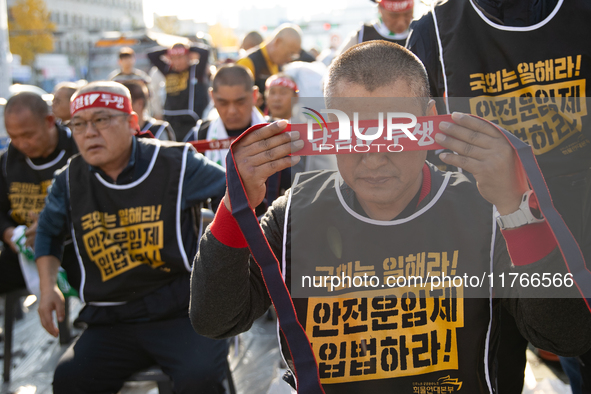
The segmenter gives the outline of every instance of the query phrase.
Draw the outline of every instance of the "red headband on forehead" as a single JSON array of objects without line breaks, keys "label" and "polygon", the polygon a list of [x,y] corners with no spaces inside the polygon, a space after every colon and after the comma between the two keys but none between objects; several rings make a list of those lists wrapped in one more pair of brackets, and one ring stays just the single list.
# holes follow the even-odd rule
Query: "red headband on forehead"
[{"label": "red headband on forehead", "polygon": [[299,93],[299,90],[295,82],[287,78],[281,77],[279,77],[272,80],[268,83],[266,85],[267,89],[273,86],[282,86],[287,87],[294,91],[295,93]]},{"label": "red headband on forehead", "polygon": [[84,93],[76,97],[70,104],[70,112],[72,117],[79,111],[90,108],[109,108],[128,113],[132,113],[131,101],[125,96],[114,93],[96,91],[94,92],[90,92]]},{"label": "red headband on forehead", "polygon": [[382,0],[378,2],[380,7],[388,11],[395,12],[400,12],[407,11],[413,9],[414,5],[414,0]]}]

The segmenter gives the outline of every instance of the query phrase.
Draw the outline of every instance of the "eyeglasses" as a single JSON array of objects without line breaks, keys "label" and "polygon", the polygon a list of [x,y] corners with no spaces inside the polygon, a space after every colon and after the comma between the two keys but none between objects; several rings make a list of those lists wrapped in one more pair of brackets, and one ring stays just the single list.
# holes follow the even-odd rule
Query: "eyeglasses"
[{"label": "eyeglasses", "polygon": [[129,116],[129,114],[123,113],[125,114],[109,115],[101,115],[94,118],[88,121],[87,120],[77,119],[71,121],[69,125],[70,129],[76,134],[80,134],[84,133],[87,129],[89,121],[96,130],[102,131],[109,127],[111,123],[112,118],[122,116]]}]

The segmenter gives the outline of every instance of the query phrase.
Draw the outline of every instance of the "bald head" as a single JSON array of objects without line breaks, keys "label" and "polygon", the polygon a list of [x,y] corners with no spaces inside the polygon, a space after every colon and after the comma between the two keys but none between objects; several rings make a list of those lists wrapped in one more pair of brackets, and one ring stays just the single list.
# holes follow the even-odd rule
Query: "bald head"
[{"label": "bald head", "polygon": [[287,23],[279,26],[274,32],[273,37],[276,38],[291,39],[296,40],[301,42],[301,38],[302,32],[299,26],[294,24],[287,24]]},{"label": "bald head", "polygon": [[267,46],[267,49],[269,56],[274,63],[281,66],[294,60],[298,57],[301,50],[301,38],[302,32],[298,25],[291,24],[283,24],[274,31],[273,37]]},{"label": "bald head", "polygon": [[5,116],[9,114],[20,112],[26,110],[30,111],[33,116],[39,120],[43,120],[49,113],[47,104],[45,102],[38,94],[30,92],[21,92],[11,97],[7,102],[5,109]]},{"label": "bald head", "polygon": [[43,158],[47,157],[56,149],[59,139],[53,116],[49,114],[48,107],[44,100],[38,94],[27,92],[22,92],[11,97],[8,101],[5,107],[4,118],[6,131],[11,139],[11,145],[29,158]]},{"label": "bald head", "polygon": [[242,45],[241,43],[241,48],[247,51],[252,48],[256,46],[261,44],[263,42],[263,38],[260,33],[256,31],[252,31],[248,33],[247,33],[243,40]]},{"label": "bald head", "polygon": [[251,71],[245,67],[238,65],[224,65],[217,70],[212,82],[212,91],[217,92],[220,86],[236,86],[238,85],[243,86],[245,91],[250,93],[253,89],[254,83],[253,77]]},{"label": "bald head", "polygon": [[[400,81],[407,85],[413,93],[422,108],[426,109],[429,102],[429,83],[425,67],[414,54],[400,45],[380,40],[376,40],[355,45],[343,53],[330,64],[324,90],[328,106],[332,97],[345,97],[346,93],[342,91],[345,84],[351,83],[361,86],[370,93],[386,86],[391,86]],[[392,91],[392,97],[396,97],[396,92]]]},{"label": "bald head", "polygon": [[64,82],[57,85],[54,90],[54,97],[52,103],[52,111],[55,116],[65,122],[70,121],[70,109],[69,105],[71,96],[75,93],[78,87],[75,83],[69,82]]}]

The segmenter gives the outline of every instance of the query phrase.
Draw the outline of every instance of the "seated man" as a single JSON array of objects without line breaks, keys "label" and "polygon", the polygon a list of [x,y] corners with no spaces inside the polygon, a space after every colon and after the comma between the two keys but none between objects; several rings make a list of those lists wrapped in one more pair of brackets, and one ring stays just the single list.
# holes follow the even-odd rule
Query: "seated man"
[{"label": "seated man", "polygon": [[[568,272],[545,220],[535,217],[528,206],[520,204],[523,195],[529,196],[528,186],[515,164],[515,154],[498,129],[482,121],[460,113],[453,115],[454,124],[442,122],[435,141],[459,154],[446,154],[441,159],[473,173],[478,183],[478,188],[460,173],[442,173],[425,161],[426,151],[337,154],[338,172],[324,171],[300,174],[289,193],[275,201],[260,222],[272,252],[281,263],[286,284],[292,295],[301,279],[295,271],[305,264],[322,273],[364,274],[382,278],[406,279],[410,275],[460,275],[467,272],[483,274],[551,272],[564,276]],[[470,289],[449,284],[422,287],[400,284],[396,287],[361,288],[365,294],[355,293],[350,283],[333,292],[336,297],[318,296],[292,299],[300,326],[305,330],[318,364],[319,377],[325,393],[415,393],[436,387],[441,392],[491,393],[495,386],[495,354],[500,304],[507,306],[523,332],[536,346],[563,354],[580,354],[590,347],[591,314],[574,286],[552,288],[552,298],[519,298],[525,288],[506,289],[511,298],[493,298],[501,289],[486,284],[474,297],[463,297]],[[220,339],[246,330],[271,305],[263,278],[230,211],[227,194],[214,221],[202,238],[193,273],[190,314],[195,330],[204,335]],[[434,102],[428,98],[429,86],[425,68],[413,54],[396,44],[376,40],[354,46],[332,62],[324,92],[329,108],[338,108],[348,113],[357,107],[333,107],[331,103],[355,96],[357,103],[373,97],[372,113],[394,111],[421,116],[436,114]],[[233,148],[235,162],[251,207],[261,203],[265,194],[265,179],[278,170],[297,163],[299,158],[288,154],[303,148],[297,132],[282,133],[288,122],[279,121],[244,136]],[[493,203],[504,221],[518,211],[525,218],[496,232]],[[394,109],[385,98],[400,97]],[[290,365],[291,356],[286,346],[281,346]]]},{"label": "seated man", "polygon": [[140,132],[150,131],[154,137],[154,138],[167,141],[175,141],[176,137],[172,128],[168,122],[159,120],[149,116],[146,106],[148,102],[149,94],[147,87],[143,84],[138,83],[134,81],[121,82],[130,91],[133,111],[138,115],[138,123],[140,127]]},{"label": "seated man", "polygon": [[[284,65],[298,58],[301,50],[302,33],[299,26],[291,24],[283,24],[273,31],[272,37],[268,40],[252,48],[235,63],[249,69],[253,76],[255,85],[258,87],[260,93],[264,95],[265,89],[265,82],[267,78],[279,72]],[[265,109],[264,102],[258,104],[259,108]]]},{"label": "seated man", "polygon": [[59,333],[53,322],[53,311],[63,320],[64,300],[55,284],[61,256],[61,240],[71,229],[82,275],[79,291],[81,300],[86,304],[77,319],[88,327],[62,357],[55,371],[53,386],[54,393],[118,392],[131,374],[157,363],[171,378],[177,393],[221,393],[227,347],[225,341],[217,341],[194,334],[187,315],[191,262],[198,246],[191,211],[199,201],[221,198],[224,188],[224,170],[191,149],[190,145],[134,137],[137,127],[137,115],[132,112],[129,91],[117,82],[95,82],[83,87],[73,96],[71,129],[80,151],[56,177],[39,220],[35,252],[40,278],[41,296],[38,310],[43,327],[54,336]]},{"label": "seated man", "polygon": [[[254,105],[256,100],[258,88],[254,84],[251,72],[244,67],[235,65],[226,65],[219,68],[212,81],[210,92],[218,117],[211,121],[206,121],[201,124],[197,132],[196,139],[201,140],[219,140],[231,137],[237,137],[250,127],[257,124],[264,123],[265,119]],[[226,163],[225,158],[227,150],[205,151],[206,157],[224,167]]]},{"label": "seated man", "polygon": [[52,110],[53,114],[56,118],[56,120],[62,124],[67,126],[70,120],[70,110],[69,106],[71,97],[79,87],[76,84],[71,82],[64,82],[57,85],[54,90],[52,104]]},{"label": "seated man", "polygon": [[279,73],[268,78],[266,82],[265,98],[269,112],[270,120],[291,119],[292,115],[293,100],[297,99],[299,90],[294,80],[288,75],[283,73]]},{"label": "seated man", "polygon": [[[0,232],[2,236],[3,246],[0,255],[0,294],[25,287],[15,244],[11,240],[15,227],[19,225],[28,226],[26,233],[28,247],[34,247],[38,215],[43,208],[48,188],[51,184],[54,172],[63,167],[78,150],[69,130],[55,122],[55,117],[49,113],[48,106],[40,96],[34,93],[22,92],[10,98],[5,107],[4,119],[7,133],[11,140],[7,150],[0,157],[2,169],[0,173]],[[67,268],[71,263],[75,263],[74,251],[71,243],[66,247],[64,264]],[[77,281],[75,272],[68,270],[73,284]]]},{"label": "seated man", "polygon": [[[207,140],[224,139],[230,137],[237,137],[250,127],[266,121],[255,105],[258,89],[253,80],[252,75],[247,68],[237,65],[228,65],[220,68],[213,79],[210,94],[219,117],[210,122],[205,122],[200,126],[197,136],[199,140]],[[270,188],[265,200],[256,210],[261,215],[267,208],[279,195],[280,191],[289,188],[291,182],[290,171],[286,170],[276,174],[269,179]],[[225,167],[228,149],[205,151],[206,157]]]}]

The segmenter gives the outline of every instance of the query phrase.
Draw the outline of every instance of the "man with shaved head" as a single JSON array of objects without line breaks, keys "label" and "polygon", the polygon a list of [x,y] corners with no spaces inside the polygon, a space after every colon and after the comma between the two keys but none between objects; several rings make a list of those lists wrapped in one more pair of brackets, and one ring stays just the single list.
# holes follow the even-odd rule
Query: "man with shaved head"
[{"label": "man with shaved head", "polygon": [[263,38],[260,33],[256,31],[252,31],[248,33],[247,33],[243,39],[242,43],[240,47],[241,50],[247,51],[256,46],[261,44],[263,42]]},{"label": "man with shaved head", "polygon": [[55,286],[57,271],[60,265],[59,247],[65,234],[71,232],[82,276],[78,291],[85,305],[77,320],[88,326],[76,343],[66,351],[56,368],[53,385],[54,393],[114,393],[119,391],[127,377],[156,363],[171,377],[177,393],[221,393],[227,343],[201,337],[193,332],[187,315],[191,263],[197,247],[193,209],[198,202],[210,199],[219,200],[225,190],[224,170],[193,150],[190,145],[135,137],[138,127],[137,115],[132,111],[130,93],[123,85],[113,82],[94,82],[79,90],[71,100],[71,129],[80,151],[56,177],[39,220],[35,252],[40,279],[41,295],[38,309],[42,326],[54,337],[59,333],[53,322],[54,311],[59,319],[63,319],[64,299]]},{"label": "man with shaved head", "polygon": [[[219,68],[212,81],[212,88],[210,88],[210,95],[219,116],[209,121],[203,122],[200,126],[195,139],[202,140],[220,140],[232,137],[237,137],[250,127],[265,122],[264,118],[255,105],[258,89],[254,84],[251,72],[245,67],[238,65],[226,65]],[[227,150],[213,150],[205,152],[206,157],[225,167]]]},{"label": "man with shaved head", "polygon": [[259,88],[260,93],[264,95],[266,78],[278,73],[283,65],[297,59],[301,50],[301,30],[297,25],[289,24],[283,24],[276,29],[272,37],[269,41],[251,49],[245,56],[237,61],[237,64],[247,67],[253,73],[255,85]]},{"label": "man with shaved head", "polygon": [[[274,172],[298,163],[305,136],[294,130],[284,133],[287,123],[285,119],[250,131],[232,146],[237,180],[229,177],[228,192],[213,222],[203,235],[193,271],[190,315],[196,332],[219,339],[247,330],[271,304],[270,293],[282,324],[280,334],[282,352],[300,387],[328,394],[445,392],[496,393],[496,348],[501,304],[514,315],[521,331],[538,347],[564,354],[579,354],[590,348],[591,315],[576,287],[554,286],[547,294],[524,285],[502,289],[499,283],[486,282],[481,290],[455,283],[459,275],[478,275],[554,273],[563,277],[568,271],[546,219],[522,202],[534,198],[512,147],[495,126],[465,114],[455,113],[449,121],[438,121],[441,132],[433,136],[440,145],[458,154],[442,154],[441,159],[473,173],[477,185],[460,173],[442,172],[426,161],[426,150],[385,151],[337,154],[338,171],[314,171],[297,174],[289,193],[276,200],[260,221],[263,238],[252,235],[259,230],[246,223],[248,209],[261,203],[266,193],[265,180]],[[324,89],[328,108],[369,117],[378,112],[398,111],[417,117],[436,115],[435,102],[429,99],[428,77],[423,65],[411,52],[396,44],[378,40],[356,45],[332,62]],[[316,284],[323,274],[344,279],[340,283]],[[431,279],[444,273],[450,279],[436,285]],[[356,281],[371,276],[379,281],[375,285]],[[302,273],[317,275],[306,285]],[[416,282],[416,275],[427,280]]]},{"label": "man with shaved head", "polygon": [[[48,188],[51,184],[54,172],[64,166],[69,158],[77,152],[75,143],[69,130],[57,124],[46,103],[38,94],[24,92],[11,97],[6,104],[4,116],[6,129],[11,140],[7,150],[0,157],[2,169],[0,173],[0,232],[2,236],[3,246],[0,255],[0,294],[26,286],[20,269],[16,246],[11,239],[16,226],[23,225],[28,227],[26,234],[28,246],[34,247],[37,217],[43,208]],[[71,243],[66,249],[66,255],[71,256],[73,252]]]}]

